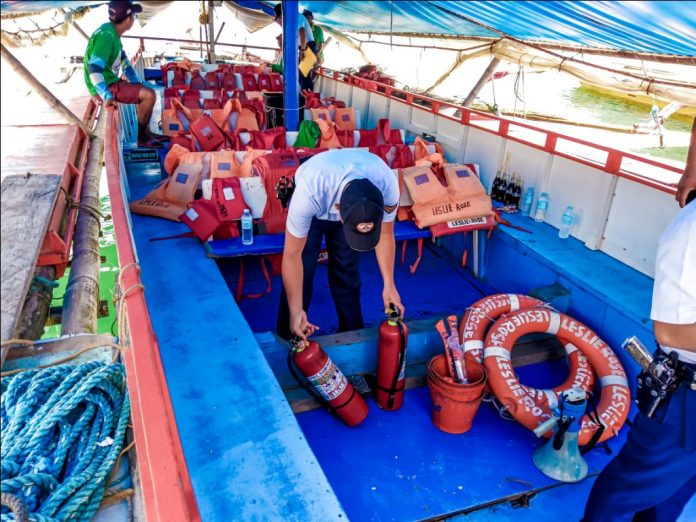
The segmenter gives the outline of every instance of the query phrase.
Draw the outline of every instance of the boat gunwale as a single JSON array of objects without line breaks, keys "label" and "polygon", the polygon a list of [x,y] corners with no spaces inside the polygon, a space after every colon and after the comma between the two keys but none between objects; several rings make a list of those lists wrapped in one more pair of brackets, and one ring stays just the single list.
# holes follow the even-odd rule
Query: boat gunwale
[{"label": "boat gunwale", "polygon": [[[672,195],[676,195],[676,185],[661,182],[627,170],[622,169],[623,160],[628,159],[679,174],[683,174],[683,169],[669,164],[627,152],[597,144],[578,138],[480,111],[420,94],[407,91],[378,82],[322,67],[319,72],[322,77],[400,102],[454,122],[514,141],[525,145],[602,171],[614,176],[627,179]],[[560,151],[556,147],[559,139],[568,141],[606,153],[607,157],[604,164]],[[546,138],[543,146],[510,134],[511,125],[544,134]],[[497,130],[478,125],[472,116],[485,120],[498,122]],[[462,115],[458,118],[440,112],[442,108],[452,108],[460,111]],[[405,98],[394,96],[394,92],[402,94]],[[368,88],[364,85],[374,85],[376,88]],[[378,88],[384,89],[383,93]]]},{"label": "boat gunwale", "polygon": [[120,271],[119,279],[129,332],[118,332],[121,339],[128,339],[128,345],[122,352],[123,361],[126,367],[132,408],[133,431],[137,449],[137,459],[147,519],[188,522],[201,520],[182,448],[169,391],[161,361],[159,346],[152,324],[140,275],[140,268],[132,234],[120,168],[121,163],[119,141],[119,112],[108,107],[105,135],[105,164]]}]

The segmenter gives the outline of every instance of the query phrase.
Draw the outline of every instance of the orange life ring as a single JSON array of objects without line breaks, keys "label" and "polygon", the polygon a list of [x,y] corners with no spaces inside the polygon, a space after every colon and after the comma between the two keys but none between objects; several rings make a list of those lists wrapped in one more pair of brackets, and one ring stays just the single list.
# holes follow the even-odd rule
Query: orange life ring
[{"label": "orange life ring", "polygon": [[[609,439],[618,432],[626,420],[630,406],[630,392],[625,372],[619,360],[609,346],[591,329],[567,315],[544,308],[537,308],[513,312],[497,321],[489,331],[485,341],[484,364],[488,372],[490,387],[497,398],[516,420],[531,430],[549,418],[559,396],[542,390],[535,390],[520,384],[511,363],[511,351],[517,339],[526,334],[544,332],[553,334],[565,339],[572,339],[574,344],[589,360],[600,381],[602,387],[600,400],[597,409],[600,418],[606,429],[597,442]],[[579,445],[586,445],[599,426],[585,414],[579,435]]]},{"label": "orange life ring", "polygon": [[[528,309],[540,307],[548,308],[544,302],[532,297],[521,294],[495,294],[481,299],[469,307],[464,315],[460,324],[460,343],[465,353],[469,353],[479,362],[483,362],[484,356],[484,341],[488,327],[503,315],[522,309]],[[561,392],[571,388],[577,388],[590,392],[594,385],[594,376],[589,360],[577,348],[571,339],[558,335],[565,349],[568,360],[569,370],[568,378],[560,385],[544,393],[557,395]]]}]

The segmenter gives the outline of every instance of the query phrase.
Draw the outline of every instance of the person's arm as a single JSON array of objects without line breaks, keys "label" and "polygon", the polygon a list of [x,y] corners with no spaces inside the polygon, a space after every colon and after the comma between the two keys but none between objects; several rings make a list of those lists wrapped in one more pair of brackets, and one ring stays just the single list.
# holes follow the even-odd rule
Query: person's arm
[{"label": "person's arm", "polygon": [[382,296],[385,309],[389,307],[390,304],[394,304],[403,318],[405,310],[394,282],[395,247],[394,226],[394,222],[382,222],[380,240],[375,249],[376,256],[378,264],[383,281],[383,291]]},{"label": "person's arm", "polygon": [[300,27],[299,30],[299,38],[300,48],[303,53],[307,45],[307,38],[306,31],[304,27]]},{"label": "person's arm", "polygon": [[320,328],[308,321],[306,312],[303,308],[303,283],[304,269],[302,259],[302,253],[306,243],[312,220],[319,210],[304,179],[296,175],[296,187],[289,205],[286,223],[286,230],[281,269],[283,282],[287,297],[290,315],[290,331],[304,340]]},{"label": "person's arm", "polygon": [[95,37],[94,45],[91,57],[87,65],[90,81],[103,101],[105,106],[115,105],[115,101],[104,78],[104,72],[107,66],[107,62],[113,43],[112,38],[108,35],[104,34],[100,34]]},{"label": "person's arm", "polygon": [[141,84],[142,82],[133,67],[124,50],[121,50],[121,69],[125,75],[127,80],[131,83],[137,84]]},{"label": "person's arm", "polygon": [[681,208],[686,205],[686,198],[691,191],[696,190],[696,118],[692,126],[690,142],[685,170],[677,186],[677,191],[676,198]]},{"label": "person's arm", "polygon": [[307,315],[303,307],[303,271],[302,254],[307,238],[298,238],[288,231],[286,231],[282,262],[282,278],[288,301],[290,316],[290,330],[296,335],[304,340],[319,328],[308,321]]},{"label": "person's arm", "polygon": [[692,324],[681,324],[665,323],[653,320],[653,325],[655,337],[660,345],[692,352],[696,352],[696,323]]}]

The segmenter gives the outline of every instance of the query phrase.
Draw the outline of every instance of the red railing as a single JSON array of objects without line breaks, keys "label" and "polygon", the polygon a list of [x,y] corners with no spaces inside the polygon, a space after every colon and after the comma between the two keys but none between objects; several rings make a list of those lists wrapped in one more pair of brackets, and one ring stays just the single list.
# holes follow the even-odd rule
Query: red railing
[{"label": "red railing", "polygon": [[[75,126],[76,130],[75,138],[70,146],[69,159],[65,166],[59,194],[57,198],[41,248],[37,262],[37,266],[56,266],[56,278],[62,277],[68,264],[78,212],[84,173],[86,166],[89,147],[89,138],[81,128]],[[83,120],[87,128],[93,129],[97,111],[96,105],[90,99]]]},{"label": "red railing", "polygon": [[118,112],[110,108],[107,117],[105,140],[105,164],[121,275],[120,280],[122,297],[125,301],[125,314],[128,326],[128,333],[119,331],[121,338],[129,341],[122,355],[126,366],[139,472],[145,509],[148,521],[177,522],[189,522],[201,520],[182,449],[166,380],[162,366],[157,338],[152,326],[140,277],[140,272],[132,236],[121,179],[118,135]]},{"label": "red railing", "polygon": [[[625,178],[670,194],[676,194],[676,186],[627,170],[623,164],[624,159],[629,159],[643,164],[679,174],[683,174],[683,169],[641,156],[596,144],[576,137],[566,135],[479,111],[448,102],[435,99],[424,95],[416,94],[370,80],[323,68],[319,71],[324,77],[383,96],[422,110],[434,113],[440,117],[466,125],[570,160],[590,166],[619,177]],[[573,143],[590,149],[594,152],[593,156],[601,156],[603,160],[599,161],[561,151],[559,141]],[[541,135],[543,143],[513,135],[515,129],[524,129]],[[454,109],[454,115],[442,114],[443,109]]]}]

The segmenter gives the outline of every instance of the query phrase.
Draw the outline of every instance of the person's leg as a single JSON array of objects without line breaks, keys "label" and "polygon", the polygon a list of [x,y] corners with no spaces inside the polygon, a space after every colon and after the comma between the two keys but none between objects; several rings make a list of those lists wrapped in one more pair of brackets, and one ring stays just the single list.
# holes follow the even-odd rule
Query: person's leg
[{"label": "person's leg", "polygon": [[311,74],[311,70],[308,76],[304,76],[301,71],[298,71],[300,90],[309,89],[307,90],[313,91],[313,82]]},{"label": "person's leg", "polygon": [[[311,225],[307,236],[307,240],[302,254],[303,272],[303,308],[307,313],[313,292],[313,282],[317,260],[321,247],[322,239],[324,232],[324,222],[314,219]],[[287,297],[283,286],[281,292],[277,323],[277,332],[278,336],[289,341],[293,334],[290,330],[290,315]]]},{"label": "person's leg", "polygon": [[[696,468],[696,449],[693,441],[685,440],[685,434],[689,433],[687,425],[696,415],[696,402],[692,397],[695,393],[683,385],[672,397],[669,403],[656,413],[656,417],[649,419],[641,413],[637,414],[624,446],[595,481],[585,511],[584,522],[631,521],[638,512],[643,516],[649,516],[650,511],[656,514],[663,503],[673,502],[668,511],[680,513],[691,495],[684,494],[683,488],[693,485],[693,479]],[[655,517],[651,520],[665,520]]]},{"label": "person's leg", "polygon": [[348,246],[345,237],[342,224],[338,222],[333,225],[326,235],[326,243],[328,254],[328,276],[330,288],[337,312],[339,323],[339,332],[365,328],[361,306],[361,284],[359,268],[360,260],[360,254]]},{"label": "person's leg", "polygon": [[148,87],[140,86],[138,97],[137,113],[138,117],[138,131],[140,139],[150,137],[149,125],[156,100],[156,94],[154,90]]},{"label": "person's leg", "polygon": [[683,510],[686,505],[696,493],[696,473],[692,478],[688,481],[673,495],[656,506],[640,512],[636,513],[633,522],[673,522],[678,520]]},{"label": "person's leg", "polygon": [[116,101],[120,103],[137,105],[136,109],[138,120],[138,144],[145,147],[158,146],[158,141],[149,130],[149,124],[156,99],[156,95],[154,90],[141,84],[136,84],[123,81],[119,81],[109,86],[109,88]]}]

